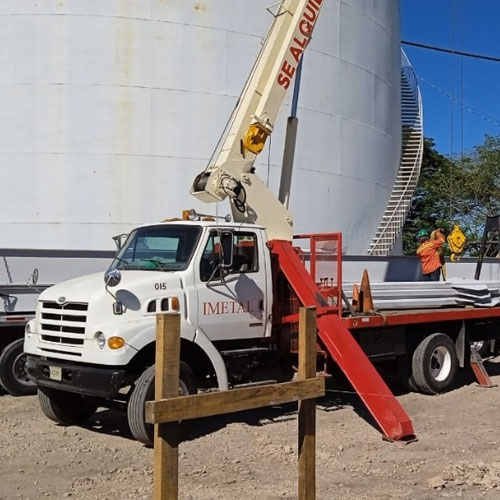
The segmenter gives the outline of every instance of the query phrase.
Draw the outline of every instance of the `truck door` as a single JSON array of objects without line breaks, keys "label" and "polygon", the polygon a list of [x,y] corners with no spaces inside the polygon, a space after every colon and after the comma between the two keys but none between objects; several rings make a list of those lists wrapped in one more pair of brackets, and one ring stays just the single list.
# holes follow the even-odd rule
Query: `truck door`
[{"label": "truck door", "polygon": [[[198,295],[198,314],[200,328],[213,340],[221,340],[256,337],[261,337],[265,335],[267,315],[266,286],[266,267],[258,234],[252,231],[241,231],[221,232],[221,230],[214,230],[209,233],[198,267],[197,291]],[[228,268],[222,268],[223,251],[226,247],[226,264],[227,262],[227,247],[232,244],[232,261]]]}]

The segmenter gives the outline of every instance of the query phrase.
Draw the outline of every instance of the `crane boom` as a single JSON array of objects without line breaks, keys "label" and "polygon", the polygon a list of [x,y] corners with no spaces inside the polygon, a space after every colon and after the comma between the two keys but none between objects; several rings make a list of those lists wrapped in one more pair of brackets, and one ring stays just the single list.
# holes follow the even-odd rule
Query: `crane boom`
[{"label": "crane boom", "polygon": [[256,157],[263,149],[267,138],[272,132],[277,117],[305,49],[309,42],[324,0],[283,0],[275,6],[274,19],[252,70],[221,140],[221,146],[207,168],[196,177],[190,192],[203,202],[217,202],[229,197],[234,221],[257,223],[266,227],[270,239],[292,240],[293,221],[289,212],[254,172],[254,164]]}]

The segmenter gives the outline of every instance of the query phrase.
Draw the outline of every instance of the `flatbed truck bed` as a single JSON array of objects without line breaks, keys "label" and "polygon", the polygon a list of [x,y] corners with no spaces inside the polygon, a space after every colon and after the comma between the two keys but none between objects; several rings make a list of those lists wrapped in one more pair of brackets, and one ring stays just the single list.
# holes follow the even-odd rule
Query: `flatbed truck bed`
[{"label": "flatbed truck bed", "polygon": [[491,307],[487,308],[479,307],[468,306],[464,307],[458,307],[438,309],[419,309],[386,311],[382,311],[368,315],[344,317],[342,320],[346,327],[351,330],[356,329],[421,324],[455,321],[462,321],[486,319],[498,319],[500,322],[500,307]]}]

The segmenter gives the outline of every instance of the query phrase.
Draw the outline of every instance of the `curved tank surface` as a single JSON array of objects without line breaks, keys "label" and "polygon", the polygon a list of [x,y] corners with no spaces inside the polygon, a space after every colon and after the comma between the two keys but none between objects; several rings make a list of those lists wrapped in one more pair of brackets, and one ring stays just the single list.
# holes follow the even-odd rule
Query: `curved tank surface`
[{"label": "curved tank surface", "polygon": [[[119,0],[89,0],[82,2],[60,0],[0,1],[0,156],[2,179],[0,186],[0,248],[113,249],[112,236],[129,230],[135,225],[178,215],[183,208],[193,208],[206,213],[228,213],[228,205],[207,206],[188,195],[194,176],[206,166],[260,48],[261,41],[271,23],[267,0],[248,2],[229,0]],[[305,58],[298,114],[299,129],[290,205],[298,232],[343,231],[345,249],[349,254],[366,253],[388,201],[399,162],[401,143],[399,24],[398,0],[324,0],[323,11]],[[273,135],[257,164],[257,173],[278,191],[286,118],[290,110],[291,92],[284,106]]]}]

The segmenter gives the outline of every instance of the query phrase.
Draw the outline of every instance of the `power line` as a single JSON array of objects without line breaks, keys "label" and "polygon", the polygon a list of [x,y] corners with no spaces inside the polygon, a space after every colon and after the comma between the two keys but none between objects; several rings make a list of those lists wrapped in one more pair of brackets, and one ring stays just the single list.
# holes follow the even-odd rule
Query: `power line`
[{"label": "power line", "polygon": [[455,103],[463,106],[465,110],[486,121],[500,128],[500,118],[497,117],[485,111],[466,102],[456,98],[448,92],[420,76],[417,76],[419,80],[426,84],[433,89],[447,97],[448,99],[452,99]]},{"label": "power line", "polygon": [[441,47],[430,45],[414,42],[406,41],[402,40],[401,42],[402,44],[431,50],[457,55],[496,62],[500,62],[500,57],[489,56],[487,55],[475,53],[460,51],[462,50],[449,49]]}]

